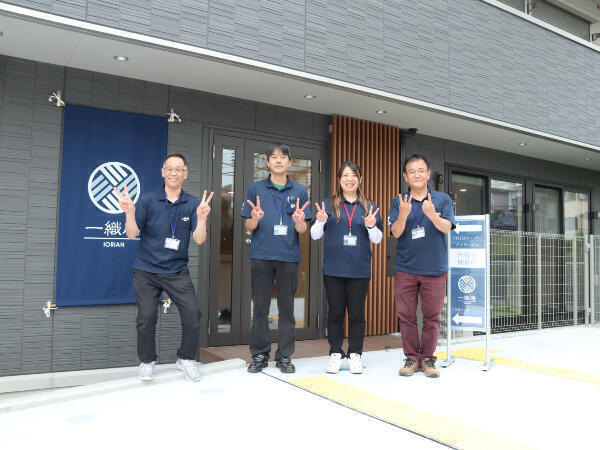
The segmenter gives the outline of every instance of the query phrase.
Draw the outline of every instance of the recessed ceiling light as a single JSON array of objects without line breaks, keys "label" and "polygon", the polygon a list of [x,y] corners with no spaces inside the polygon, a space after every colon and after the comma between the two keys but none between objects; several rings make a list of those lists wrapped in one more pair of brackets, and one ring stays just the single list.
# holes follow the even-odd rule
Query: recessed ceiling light
[{"label": "recessed ceiling light", "polygon": [[589,161],[592,159],[589,157],[585,157],[584,159],[585,161]]},{"label": "recessed ceiling light", "polygon": [[521,146],[525,146],[528,144],[525,142],[519,142],[518,145]]},{"label": "recessed ceiling light", "polygon": [[113,57],[115,58],[114,59],[118,61],[123,62],[128,61],[129,58],[127,56],[117,55]]},{"label": "recessed ceiling light", "polygon": [[388,112],[384,110],[377,110],[376,113],[379,114],[385,114]]},{"label": "recessed ceiling light", "polygon": [[462,188],[458,190],[461,192],[467,192],[467,189],[466,188]]},{"label": "recessed ceiling light", "polygon": [[316,95],[309,94],[305,94],[304,97],[306,99],[315,99],[316,97]]}]

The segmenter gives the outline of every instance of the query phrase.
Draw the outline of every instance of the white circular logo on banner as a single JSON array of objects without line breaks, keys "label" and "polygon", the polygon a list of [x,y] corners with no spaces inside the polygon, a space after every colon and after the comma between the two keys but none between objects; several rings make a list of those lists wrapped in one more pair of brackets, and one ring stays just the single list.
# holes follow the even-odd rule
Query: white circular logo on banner
[{"label": "white circular logo on banner", "polygon": [[458,288],[464,293],[468,294],[473,292],[476,288],[476,283],[474,278],[468,275],[463,275],[458,281]]},{"label": "white circular logo on banner", "polygon": [[89,196],[94,205],[104,212],[111,214],[118,214],[123,212],[118,202],[119,198],[112,188],[116,187],[123,194],[125,184],[135,205],[139,197],[140,189],[140,183],[137,175],[131,167],[123,163],[117,162],[107,162],[97,167],[90,176],[88,182],[88,190]]}]

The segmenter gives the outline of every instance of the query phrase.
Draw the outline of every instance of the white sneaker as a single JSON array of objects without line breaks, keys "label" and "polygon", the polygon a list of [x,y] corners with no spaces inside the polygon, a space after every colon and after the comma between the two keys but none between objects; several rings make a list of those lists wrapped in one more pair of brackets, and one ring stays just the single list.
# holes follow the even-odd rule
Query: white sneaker
[{"label": "white sneaker", "polygon": [[139,367],[139,373],[138,378],[143,381],[150,381],[154,379],[155,375],[154,369],[155,367],[155,361],[150,362],[152,363],[144,363],[142,362]]},{"label": "white sneaker", "polygon": [[200,370],[199,366],[195,360],[181,359],[177,359],[176,365],[179,370],[183,371],[186,378],[190,381],[199,381],[201,377]]},{"label": "white sneaker", "polygon": [[330,356],[330,361],[326,369],[326,372],[334,374],[339,372],[341,368],[342,364],[342,357],[341,353],[332,353]]},{"label": "white sneaker", "polygon": [[349,360],[349,364],[350,372],[353,374],[362,374],[363,372],[363,368],[361,359],[361,355],[355,353],[351,353],[350,356]]}]

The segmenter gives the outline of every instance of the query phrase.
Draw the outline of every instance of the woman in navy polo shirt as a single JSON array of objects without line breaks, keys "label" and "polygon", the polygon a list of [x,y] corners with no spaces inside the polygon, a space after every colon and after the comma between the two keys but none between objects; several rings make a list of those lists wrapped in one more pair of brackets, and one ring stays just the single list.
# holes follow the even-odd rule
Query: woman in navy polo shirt
[{"label": "woman in navy polo shirt", "polygon": [[[315,240],[320,239],[325,233],[323,264],[323,275],[329,310],[327,326],[330,349],[330,361],[326,371],[330,373],[338,373],[345,358],[349,358],[350,373],[359,374],[363,372],[361,357],[365,330],[365,302],[371,274],[371,253],[370,242],[377,244],[381,241],[383,227],[376,203],[368,200],[361,189],[362,177],[360,166],[351,161],[345,161],[338,170],[338,185],[335,194],[320,205],[316,204],[318,212],[311,228],[311,237]],[[348,334],[348,350],[346,354],[341,350],[344,338],[343,325],[346,308],[348,312],[349,325]]]}]

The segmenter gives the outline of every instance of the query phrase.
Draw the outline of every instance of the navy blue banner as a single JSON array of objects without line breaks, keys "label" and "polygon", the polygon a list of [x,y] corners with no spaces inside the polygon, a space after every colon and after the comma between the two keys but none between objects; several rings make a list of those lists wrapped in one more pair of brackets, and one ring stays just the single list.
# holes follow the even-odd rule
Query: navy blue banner
[{"label": "navy blue banner", "polygon": [[114,186],[120,189],[126,184],[135,204],[142,193],[163,186],[160,170],[167,149],[167,122],[165,118],[84,107],[67,105],[64,120],[58,232],[56,306],[71,306],[136,303],[132,287],[132,266],[139,241],[126,239],[125,230],[125,216],[119,206],[117,197],[113,191]]}]

